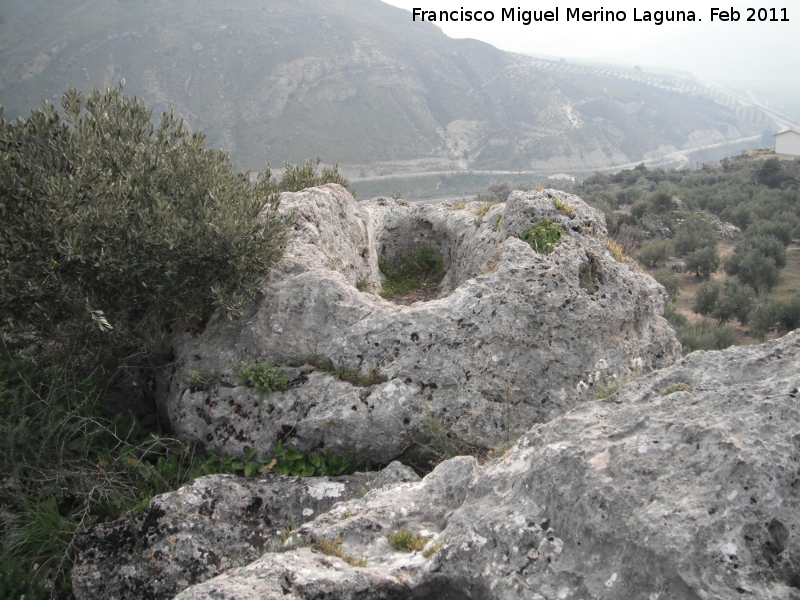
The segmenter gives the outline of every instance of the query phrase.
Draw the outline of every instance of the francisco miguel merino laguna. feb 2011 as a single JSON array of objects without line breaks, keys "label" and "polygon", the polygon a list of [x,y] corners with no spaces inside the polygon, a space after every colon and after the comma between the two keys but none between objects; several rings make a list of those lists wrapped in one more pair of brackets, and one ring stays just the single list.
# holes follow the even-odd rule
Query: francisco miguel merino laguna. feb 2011
[{"label": "francisco miguel merino laguna. feb 2011", "polygon": [[[562,9],[558,6],[548,10],[529,10],[518,7],[502,8],[498,10],[465,10],[462,6],[461,10],[426,10],[422,8],[412,8],[412,21],[445,22],[492,22],[496,20],[503,22],[516,22],[526,26],[538,22],[559,22],[562,16],[566,22],[623,22],[628,20],[628,13],[623,10],[607,10],[602,7],[598,10],[582,10],[578,7]],[[659,25],[672,22],[691,22],[702,21],[693,10],[642,10],[634,7],[631,21],[636,22],[644,22]],[[754,9],[745,9],[748,21],[774,21],[789,22],[787,8]],[[739,21],[741,13],[733,9],[725,10],[718,8],[710,8],[710,21]]]}]

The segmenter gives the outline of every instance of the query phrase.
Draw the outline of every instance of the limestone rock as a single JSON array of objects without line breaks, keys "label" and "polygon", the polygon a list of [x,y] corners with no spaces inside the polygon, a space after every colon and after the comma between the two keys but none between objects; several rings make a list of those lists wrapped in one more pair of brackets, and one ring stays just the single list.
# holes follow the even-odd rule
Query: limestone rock
[{"label": "limestone rock", "polygon": [[[281,209],[295,213],[296,223],[284,258],[264,282],[263,296],[239,322],[212,319],[203,335],[180,339],[171,372],[162,377],[158,392],[161,409],[180,438],[229,454],[241,454],[252,447],[268,455],[277,439],[290,439],[303,453],[322,448],[383,464],[399,458],[422,467],[428,458],[447,453],[435,447],[437,438],[479,452],[520,435],[534,423],[545,422],[571,408],[578,400],[574,387],[602,359],[620,374],[637,357],[647,369],[668,366],[681,354],[673,331],[662,317],[664,289],[651,278],[614,259],[604,246],[605,226],[602,214],[569,194],[555,191],[512,193],[506,204],[495,205],[484,215],[440,205],[415,205],[383,198],[357,204],[341,186],[329,185],[282,196]],[[402,307],[380,297],[379,256],[393,262],[422,242],[433,243],[442,251],[445,273],[437,299]],[[288,390],[264,395],[239,384],[233,368],[247,358],[270,357],[287,368],[294,385]],[[388,381],[364,389],[314,371],[307,365],[310,354],[353,369],[378,367]],[[518,235],[546,216],[569,232],[549,255],[537,254]],[[187,383],[187,373],[201,371],[219,376],[220,384],[204,391]],[[556,196],[573,210],[572,217],[553,206]]]},{"label": "limestone rock", "polygon": [[92,600],[96,598],[136,599],[143,598],[171,598],[182,589],[257,559],[266,551],[290,545],[291,530],[327,511],[336,503],[362,495],[371,489],[406,481],[418,481],[419,477],[410,469],[393,462],[384,471],[331,478],[307,478],[272,476],[260,479],[246,479],[230,475],[218,475],[202,477],[174,492],[158,496],[152,500],[146,510],[131,518],[97,526],[77,537],[78,557],[72,576],[73,592],[78,600]]},{"label": "limestone rock", "polygon": [[[673,366],[641,378],[604,401],[587,402],[547,424],[534,426],[506,455],[482,467],[471,457],[460,457],[444,462],[420,482],[400,483],[339,505],[300,528],[307,541],[341,539],[343,553],[367,559],[366,567],[356,568],[307,548],[265,558],[180,593],[179,600],[205,600],[224,598],[318,598],[327,590],[329,598],[468,598],[479,600],[680,598],[691,599],[729,598],[800,599],[800,500],[798,496],[800,457],[797,428],[800,417],[800,331],[763,345],[693,353]],[[402,527],[427,541],[426,551],[403,552],[388,544],[389,533]]]},{"label": "limestone rock", "polygon": [[658,237],[668,239],[674,238],[675,232],[663,221],[657,218],[654,218],[650,213],[646,213],[641,217],[640,225],[649,238]]},{"label": "limestone rock", "polygon": [[740,228],[730,223],[721,220],[717,215],[711,214],[707,214],[707,217],[714,227],[715,229],[717,238],[724,240],[738,240],[742,238],[742,233]]}]

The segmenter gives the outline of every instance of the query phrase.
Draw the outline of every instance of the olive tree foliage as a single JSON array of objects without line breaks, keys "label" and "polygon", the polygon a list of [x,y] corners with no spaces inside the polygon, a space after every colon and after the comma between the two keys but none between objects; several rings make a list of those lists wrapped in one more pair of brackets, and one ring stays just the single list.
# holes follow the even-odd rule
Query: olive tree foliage
[{"label": "olive tree foliage", "polygon": [[673,251],[672,244],[668,241],[659,238],[642,243],[640,254],[640,260],[645,266],[652,267],[656,267],[658,262],[668,260]]},{"label": "olive tree foliage", "polygon": [[716,245],[716,233],[714,228],[705,215],[698,213],[693,213],[686,217],[684,222],[676,236],[674,242],[674,250],[680,256],[684,256],[700,249]]},{"label": "olive tree foliage", "polygon": [[707,281],[698,288],[695,298],[694,311],[699,314],[706,316],[711,316],[717,320],[719,324],[723,324],[735,318],[743,325],[747,324],[750,315],[756,303],[756,293],[748,286],[743,284],[735,277],[730,277],[723,282],[717,281]]},{"label": "olive tree foliage", "polygon": [[751,318],[752,323],[751,332],[757,337],[762,339],[770,332],[781,334],[800,328],[800,294],[796,293],[788,297],[769,297],[753,311]]},{"label": "olive tree foliage", "polygon": [[[338,171],[338,163],[332,167],[324,166],[321,173],[316,173],[321,161],[318,156],[314,161],[306,160],[303,165],[294,165],[288,161],[284,163],[284,174],[279,182],[275,185],[280,192],[296,192],[308,188],[330,183],[338,184],[347,187],[350,183]],[[271,183],[271,170],[268,168],[259,176],[263,179]],[[357,192],[350,190],[354,198]]]},{"label": "olive tree foliage", "polygon": [[697,276],[705,280],[709,279],[712,273],[716,272],[720,265],[720,259],[715,245],[698,248],[685,256],[685,263],[688,271],[694,271]]},{"label": "olive tree foliage", "polygon": [[163,348],[170,333],[199,327],[216,308],[233,317],[239,314],[259,288],[259,279],[284,252],[289,217],[279,214],[277,188],[267,172],[251,185],[248,173],[235,173],[226,153],[204,147],[204,134],[192,132],[169,108],[155,128],[145,104],[124,94],[121,86],[101,92],[95,89],[86,96],[71,88],[62,96],[63,116],[49,101],[27,118],[11,122],[0,116],[0,326],[7,351],[39,357],[66,352],[80,357],[85,366],[110,372],[120,365],[150,365]]},{"label": "olive tree foliage", "polygon": [[748,237],[737,245],[733,253],[726,262],[725,269],[729,275],[736,275],[744,283],[750,286],[757,292],[768,292],[780,282],[780,269],[786,266],[786,249],[780,240],[772,235],[756,235]]}]

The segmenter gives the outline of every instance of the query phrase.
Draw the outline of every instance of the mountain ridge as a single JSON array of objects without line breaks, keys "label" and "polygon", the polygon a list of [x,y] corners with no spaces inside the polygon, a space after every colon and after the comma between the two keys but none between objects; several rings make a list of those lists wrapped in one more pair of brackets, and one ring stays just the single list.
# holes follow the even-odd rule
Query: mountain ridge
[{"label": "mountain ridge", "polygon": [[724,141],[761,133],[770,121],[761,114],[746,114],[703,100],[623,79],[601,80],[586,74],[564,74],[541,69],[531,62],[478,41],[450,39],[431,23],[412,23],[407,12],[374,0],[256,1],[233,7],[219,0],[197,2],[65,0],[50,3],[34,0],[21,7],[9,2],[0,5],[0,100],[10,117],[23,115],[44,97],[56,100],[70,83],[85,89],[127,81],[126,92],[142,96],[157,114],[171,102],[192,128],[205,131],[210,145],[228,150],[238,168],[256,169],[288,159],[296,162],[313,155],[339,161],[343,171],[352,177],[444,170],[541,169],[552,170],[591,169],[626,163],[685,147],[694,140]]}]

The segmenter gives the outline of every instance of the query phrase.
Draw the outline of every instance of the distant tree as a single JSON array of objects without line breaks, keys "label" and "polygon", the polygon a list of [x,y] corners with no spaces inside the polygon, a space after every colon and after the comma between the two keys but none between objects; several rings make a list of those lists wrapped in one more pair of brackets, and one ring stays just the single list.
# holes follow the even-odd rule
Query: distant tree
[{"label": "distant tree", "polygon": [[666,290],[671,300],[676,300],[679,295],[681,286],[679,279],[675,273],[667,269],[662,269],[654,272],[652,275]]},{"label": "distant tree", "polygon": [[723,285],[720,281],[706,281],[698,287],[695,296],[693,310],[698,314],[705,316],[711,315],[722,293]]},{"label": "distant tree", "polygon": [[[641,198],[642,194],[640,188],[633,187],[626,190],[620,190],[617,194],[617,205],[629,205]],[[632,172],[638,176],[638,172]]]},{"label": "distant tree", "polygon": [[637,219],[641,219],[645,213],[647,213],[650,209],[650,203],[644,199],[640,199],[635,201],[631,207],[631,214]]},{"label": "distant tree", "polygon": [[786,180],[792,178],[786,172],[781,162],[776,156],[765,161],[756,173],[756,181],[771,188],[779,188]]},{"label": "distant tree", "polygon": [[710,314],[714,318],[721,324],[729,321],[735,318],[743,325],[747,324],[749,316],[755,306],[756,300],[756,295],[752,288],[739,282],[736,277],[729,277],[724,283],[721,294],[713,308]]},{"label": "distant tree", "polygon": [[716,245],[716,233],[714,227],[702,213],[693,213],[685,219],[674,240],[674,248],[678,256],[683,256],[699,249]]},{"label": "distant tree", "polygon": [[677,337],[683,348],[684,354],[699,350],[721,350],[737,344],[739,340],[739,335],[735,329],[727,325],[717,326],[710,320],[704,319],[693,324],[680,327],[677,331]]},{"label": "distant tree", "polygon": [[643,242],[640,253],[640,260],[645,266],[656,267],[659,261],[666,261],[670,256],[672,252],[672,244],[666,240],[660,239],[655,239],[644,243]]},{"label": "distant tree", "polygon": [[725,268],[728,275],[736,275],[741,282],[751,287],[757,292],[768,292],[779,283],[780,277],[778,268],[773,258],[764,255],[757,249],[751,249],[741,252],[736,252],[726,261]]},{"label": "distant tree", "polygon": [[748,238],[759,236],[771,236],[779,240],[784,246],[788,246],[792,240],[792,233],[793,227],[788,222],[784,221],[763,220],[763,219],[748,225],[746,233]]},{"label": "distant tree", "polygon": [[668,212],[674,208],[674,204],[672,196],[669,192],[661,191],[654,194],[650,197],[650,203],[652,212],[657,213],[655,214]]},{"label": "distant tree", "polygon": [[767,257],[771,258],[779,269],[786,267],[786,250],[784,244],[777,238],[773,235],[764,235],[756,234],[754,235],[749,235],[741,242],[737,246],[732,257],[741,254],[754,250]]},{"label": "distant tree", "polygon": [[499,180],[491,183],[488,187],[488,191],[493,195],[501,202],[505,202],[510,194],[511,192],[511,185],[509,181],[503,180]]},{"label": "distant tree", "polygon": [[763,339],[767,333],[773,332],[784,333],[800,328],[800,294],[796,294],[787,298],[771,297],[754,309],[751,315],[751,332],[757,337]]},{"label": "distant tree", "polygon": [[720,259],[715,245],[713,246],[707,246],[699,248],[693,251],[685,257],[685,262],[688,270],[694,271],[697,276],[703,279],[708,279],[712,273],[716,272],[720,264]]}]

